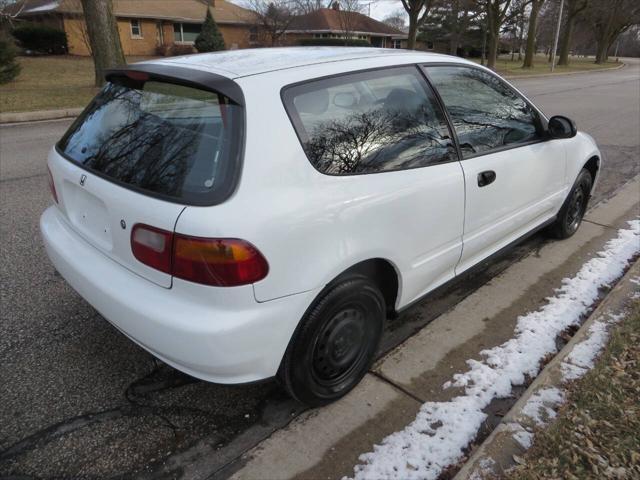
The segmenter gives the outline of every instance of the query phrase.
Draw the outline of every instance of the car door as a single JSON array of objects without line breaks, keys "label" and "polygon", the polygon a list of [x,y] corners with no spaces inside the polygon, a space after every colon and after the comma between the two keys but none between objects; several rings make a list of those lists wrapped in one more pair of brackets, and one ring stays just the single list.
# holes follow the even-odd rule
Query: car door
[{"label": "car door", "polygon": [[480,68],[457,66],[426,66],[429,79],[439,92],[455,130],[461,150],[466,192],[463,252],[456,273],[463,271],[507,245],[554,216],[566,194],[564,181],[566,161],[564,149],[558,142],[546,141],[542,116],[517,92],[497,76]]},{"label": "car door", "polygon": [[[464,179],[452,134],[436,96],[417,66],[405,66],[339,75],[301,83],[284,89],[283,99],[307,157],[315,169],[322,174],[313,178],[315,195],[309,197],[309,202],[318,201],[325,216],[335,219],[335,227],[314,233],[300,232],[324,249],[318,258],[332,258],[343,269],[356,261],[379,257],[389,259],[398,269],[402,277],[398,307],[407,304],[436,286],[452,278],[462,249],[462,229],[464,217]],[[304,265],[300,267],[322,272],[322,266]],[[272,278],[278,278],[277,262],[273,262]],[[264,295],[259,284],[256,288],[257,295]],[[309,244],[301,238],[301,245]]]}]

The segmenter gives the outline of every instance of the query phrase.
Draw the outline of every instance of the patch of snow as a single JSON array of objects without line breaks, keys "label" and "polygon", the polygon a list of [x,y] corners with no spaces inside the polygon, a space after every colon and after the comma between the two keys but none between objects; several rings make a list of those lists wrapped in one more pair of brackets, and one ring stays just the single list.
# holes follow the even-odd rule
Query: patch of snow
[{"label": "patch of snow", "polygon": [[634,278],[630,278],[629,281],[637,285],[640,285],[640,277],[632,277]]},{"label": "patch of snow", "polygon": [[581,368],[584,373],[589,369],[593,368],[595,358],[602,349],[605,344],[608,337],[607,328],[607,323],[601,320],[596,320],[589,329],[587,338],[583,341],[577,344],[566,358],[561,367],[565,379],[576,379],[575,374],[578,370],[572,369],[567,365],[577,366]]},{"label": "patch of snow", "polygon": [[529,399],[522,409],[522,413],[531,419],[538,425],[542,425],[546,423],[550,420],[556,417],[556,413],[555,409],[564,401],[564,395],[562,391],[555,387],[550,387],[538,390]]},{"label": "patch of snow", "polygon": [[608,326],[612,323],[617,323],[624,317],[624,313],[616,314],[608,313],[608,319],[599,319],[594,322],[589,329],[587,338],[576,345],[562,363],[561,368],[564,380],[568,381],[575,380],[582,377],[589,370],[594,367],[595,359],[604,347],[608,338]]},{"label": "patch of snow", "polygon": [[533,441],[534,434],[526,429],[518,423],[514,422],[507,425],[507,428],[513,432],[512,436],[520,445],[524,450],[528,449],[532,445]]},{"label": "patch of snow", "polygon": [[370,452],[358,457],[362,463],[354,467],[355,480],[374,479],[435,480],[444,468],[460,460],[464,454],[464,450],[473,439],[486,416],[483,410],[495,398],[506,397],[511,393],[512,385],[523,384],[526,376],[535,377],[545,356],[556,351],[555,338],[568,327],[577,325],[599,295],[599,290],[620,277],[629,261],[640,249],[640,220],[629,221],[630,229],[619,229],[617,237],[608,242],[603,250],[585,264],[573,278],[563,280],[563,284],[541,309],[518,318],[514,337],[501,345],[481,352],[483,360],[468,360],[469,372],[455,375],[444,387],[464,387],[464,394],[446,402],[427,402],[423,404],[414,421],[402,430],[388,436]]},{"label": "patch of snow", "polygon": [[487,458],[482,458],[479,462],[478,468],[469,476],[470,480],[482,480],[489,475],[495,474],[495,469],[496,461],[489,457],[485,457]]},{"label": "patch of snow", "polygon": [[580,367],[564,361],[561,365],[561,369],[564,381],[568,381],[577,380],[586,374],[588,370],[587,368]]}]

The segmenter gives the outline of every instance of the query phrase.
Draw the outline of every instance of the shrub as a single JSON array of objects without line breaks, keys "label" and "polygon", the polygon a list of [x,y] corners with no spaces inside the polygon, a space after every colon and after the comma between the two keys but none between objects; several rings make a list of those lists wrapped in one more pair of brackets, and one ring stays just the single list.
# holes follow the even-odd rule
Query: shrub
[{"label": "shrub", "polygon": [[43,53],[54,54],[63,54],[67,52],[67,39],[64,31],[44,25],[34,24],[23,24],[13,29],[12,34],[20,43],[23,48]]},{"label": "shrub", "polygon": [[192,45],[180,44],[175,44],[168,49],[167,55],[172,56],[188,55],[194,53],[194,49]]},{"label": "shrub", "polygon": [[213,18],[209,9],[207,9],[206,17],[200,33],[195,40],[195,46],[198,52],[208,52],[224,50],[225,46],[223,38]]},{"label": "shrub", "polygon": [[20,65],[15,58],[16,54],[16,50],[15,47],[10,39],[0,36],[0,84],[6,83],[17,77],[21,69]]},{"label": "shrub", "polygon": [[306,39],[301,39],[299,43],[303,46],[347,46],[366,47],[370,47],[371,45],[368,41],[360,39],[351,39],[329,38],[310,38]]},{"label": "shrub", "polygon": [[170,55],[170,46],[168,45],[162,44],[164,45],[160,45],[156,46],[155,50],[155,54],[158,56],[166,56]]}]

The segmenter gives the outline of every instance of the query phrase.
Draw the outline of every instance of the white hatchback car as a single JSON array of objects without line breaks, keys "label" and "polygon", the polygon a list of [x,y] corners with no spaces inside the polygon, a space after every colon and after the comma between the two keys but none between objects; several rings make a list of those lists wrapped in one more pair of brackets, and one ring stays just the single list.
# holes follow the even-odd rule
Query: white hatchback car
[{"label": "white hatchback car", "polygon": [[41,230],[50,260],[70,285],[119,330],[163,361],[195,377],[218,383],[244,383],[277,376],[292,396],[313,406],[340,398],[358,383],[373,361],[386,319],[498,251],[544,226],[559,239],[572,235],[579,226],[599,170],[601,156],[594,141],[563,116],[548,119],[516,89],[488,69],[458,58],[410,51],[357,48],[286,48],[235,51],[156,60],[109,71],[107,84],[52,150],[47,160],[54,203],[41,217]]}]

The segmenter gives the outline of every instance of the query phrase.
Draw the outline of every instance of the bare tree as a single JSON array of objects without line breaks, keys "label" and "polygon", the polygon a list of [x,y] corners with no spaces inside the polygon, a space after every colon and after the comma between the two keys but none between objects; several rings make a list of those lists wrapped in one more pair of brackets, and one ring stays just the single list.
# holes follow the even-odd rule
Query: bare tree
[{"label": "bare tree", "polygon": [[80,38],[83,44],[89,53],[89,55],[93,56],[91,45],[87,29],[86,23],[81,15],[76,21],[67,22],[66,28],[68,33],[77,38]]},{"label": "bare tree", "polygon": [[524,41],[525,27],[527,24],[527,19],[526,10],[531,1],[532,0],[513,0],[510,9],[510,13],[505,22],[506,26],[505,30],[512,32],[512,48],[511,57],[512,61],[515,60],[515,52],[517,49],[518,56],[518,60],[522,60],[523,45]]},{"label": "bare tree", "polygon": [[404,31],[405,27],[405,19],[404,14],[401,10],[390,15],[383,19],[383,23],[388,25],[399,30]]},{"label": "bare tree", "polygon": [[332,7],[338,14],[343,37],[345,41],[345,45],[347,44],[349,39],[353,38],[357,20],[357,16],[353,13],[360,13],[362,9],[362,5],[359,0],[337,0],[333,2]]},{"label": "bare tree", "polygon": [[527,37],[525,56],[523,64],[523,68],[532,68],[536,47],[536,36],[538,17],[541,8],[545,1],[546,0],[531,0],[531,8],[529,17]]},{"label": "bare tree", "polygon": [[295,14],[300,15],[311,13],[318,10],[322,8],[327,8],[331,6],[332,0],[291,0],[290,5],[291,9]]},{"label": "bare tree", "polygon": [[619,35],[635,24],[640,23],[640,3],[636,0],[593,0],[586,10],[586,14],[592,26],[596,41],[596,57],[595,64],[607,63],[609,49]]},{"label": "bare tree", "polygon": [[449,52],[450,55],[457,55],[458,48],[462,36],[468,27],[470,18],[474,5],[474,0],[448,0],[448,11],[449,19],[448,24],[450,27]]},{"label": "bare tree", "polygon": [[501,28],[505,21],[511,4],[511,0],[478,0],[479,4],[483,5],[485,9],[487,20],[488,41],[489,41],[487,56],[487,66],[492,69],[495,69],[496,62],[498,54],[500,39],[500,34]]},{"label": "bare tree", "polygon": [[269,2],[262,0],[250,0],[250,8],[255,14],[257,25],[263,35],[266,35],[270,46],[278,45],[288,29],[294,17],[289,0],[274,0]]},{"label": "bare tree", "polygon": [[93,55],[95,74],[95,85],[100,86],[105,82],[105,70],[126,63],[117,27],[116,20],[113,14],[112,0],[81,0],[91,48]]},{"label": "bare tree", "polygon": [[560,41],[560,45],[558,65],[569,65],[569,54],[571,47],[571,43],[576,20],[579,16],[588,6],[589,0],[567,0],[566,5],[566,18],[564,27]]},{"label": "bare tree", "polygon": [[431,9],[437,1],[435,0],[401,0],[404,8],[409,17],[409,26],[407,48],[410,49],[415,49],[416,39],[418,29],[425,21],[428,16]]}]

